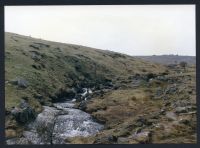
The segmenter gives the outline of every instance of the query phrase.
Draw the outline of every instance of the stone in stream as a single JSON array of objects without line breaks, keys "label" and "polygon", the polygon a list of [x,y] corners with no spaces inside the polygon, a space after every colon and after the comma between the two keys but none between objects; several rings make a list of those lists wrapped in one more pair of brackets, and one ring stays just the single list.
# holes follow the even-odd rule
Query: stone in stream
[{"label": "stone in stream", "polygon": [[81,92],[83,93],[80,93],[76,94],[75,98],[74,98],[76,102],[82,102],[80,101],[91,99],[92,90],[89,88],[83,88]]},{"label": "stone in stream", "polygon": [[31,144],[51,144],[51,138],[53,129],[54,127],[56,114],[57,115],[59,112],[60,111],[52,107],[44,106],[44,109],[42,113],[38,114],[38,115],[35,121],[29,124],[26,131],[23,132],[23,136],[27,139],[33,143]]},{"label": "stone in stream", "polygon": [[87,107],[86,101],[81,101],[78,107],[79,109],[85,111]]},{"label": "stone in stream", "polygon": [[52,134],[53,129],[56,115],[60,112],[60,111],[55,108],[46,106],[44,106],[44,108],[43,112],[40,113],[34,121],[27,125],[27,126],[24,132],[23,133],[23,139],[20,138],[9,141],[7,139],[7,143],[10,144],[27,144],[27,141],[32,144],[51,144],[51,140]]}]

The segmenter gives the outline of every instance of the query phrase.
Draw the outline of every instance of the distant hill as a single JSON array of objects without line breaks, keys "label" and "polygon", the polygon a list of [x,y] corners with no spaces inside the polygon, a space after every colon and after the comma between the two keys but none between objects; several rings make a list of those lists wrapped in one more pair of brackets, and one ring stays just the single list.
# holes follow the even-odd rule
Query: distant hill
[{"label": "distant hill", "polygon": [[194,56],[186,56],[170,55],[162,55],[156,56],[158,55],[155,55],[151,56],[135,56],[138,57],[144,60],[153,62],[166,65],[169,64],[174,64],[179,63],[183,61],[187,62],[189,64],[196,64],[196,57]]}]

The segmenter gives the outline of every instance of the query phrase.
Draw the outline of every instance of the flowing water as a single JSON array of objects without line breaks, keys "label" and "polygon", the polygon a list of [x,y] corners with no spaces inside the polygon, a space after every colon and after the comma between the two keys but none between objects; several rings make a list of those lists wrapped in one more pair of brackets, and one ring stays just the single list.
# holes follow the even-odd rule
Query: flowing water
[{"label": "flowing water", "polygon": [[23,133],[23,137],[21,138],[16,138],[7,140],[7,144],[29,144],[27,143],[36,144],[67,144],[65,139],[72,137],[81,136],[85,137],[96,134],[98,132],[103,129],[103,125],[100,124],[96,122],[92,119],[91,115],[78,109],[75,109],[74,106],[75,105],[73,101],[68,101],[66,102],[59,103],[55,103],[54,102],[53,107],[44,106],[44,111],[39,114],[38,115],[35,121],[27,125],[26,129]]}]

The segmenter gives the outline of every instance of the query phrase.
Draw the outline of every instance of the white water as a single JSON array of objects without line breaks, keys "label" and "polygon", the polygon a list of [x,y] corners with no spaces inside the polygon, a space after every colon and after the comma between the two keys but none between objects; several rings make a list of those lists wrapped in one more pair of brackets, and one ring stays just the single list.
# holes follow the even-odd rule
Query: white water
[{"label": "white water", "polygon": [[93,135],[103,128],[103,125],[100,125],[100,124],[93,121],[91,116],[89,114],[78,109],[74,109],[71,102],[70,103],[66,102],[67,103],[57,103],[53,105],[60,109],[62,108],[62,110],[68,112],[67,114],[57,116],[57,117],[53,131],[53,135],[52,139],[53,144],[56,144],[65,143],[65,139],[69,138],[67,137],[72,137],[81,136],[86,137],[92,135]]},{"label": "white water", "polygon": [[[86,136],[94,135],[98,132],[103,129],[103,125],[100,124],[93,121],[91,115],[78,109],[75,109],[74,106],[75,99],[71,100],[73,101],[69,101],[60,103],[54,103],[53,106],[54,107],[44,106],[44,110],[39,114],[38,115],[35,121],[27,125],[26,129],[23,133],[23,137],[19,138],[16,138],[7,140],[7,144],[29,144],[27,143],[36,144],[67,144],[66,141],[67,138],[79,136],[88,137]],[[87,93],[91,94],[92,93],[91,89],[84,88],[83,91],[82,96],[86,96]]]},{"label": "white water", "polygon": [[65,142],[67,138],[72,137],[81,136],[85,137],[96,134],[98,132],[103,129],[103,125],[100,124],[93,121],[91,115],[78,109],[73,108],[75,103],[71,102],[65,102],[63,103],[55,103],[53,107],[44,106],[44,111],[39,114],[38,115],[35,121],[29,124],[26,129],[23,133],[23,137],[19,138],[16,138],[7,140],[7,144],[29,144],[27,143],[36,144],[68,144]]}]

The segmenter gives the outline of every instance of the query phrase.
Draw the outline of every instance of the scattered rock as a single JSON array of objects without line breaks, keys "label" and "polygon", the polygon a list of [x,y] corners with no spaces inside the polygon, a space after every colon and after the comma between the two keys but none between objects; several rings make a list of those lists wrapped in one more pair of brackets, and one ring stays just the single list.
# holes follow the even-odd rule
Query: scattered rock
[{"label": "scattered rock", "polygon": [[43,96],[40,94],[34,94],[34,98],[35,98],[39,100],[43,99]]},{"label": "scattered rock", "polygon": [[178,107],[184,107],[192,104],[187,100],[177,100],[175,103],[174,102],[172,106],[175,108]]},{"label": "scattered rock", "polygon": [[42,67],[39,65],[33,64],[32,66],[34,69],[41,70]]},{"label": "scattered rock", "polygon": [[166,115],[167,118],[172,121],[175,120],[177,120],[177,117],[175,113],[173,112],[167,112]]},{"label": "scattered rock", "polygon": [[143,79],[141,78],[143,77],[139,74],[135,74],[134,76],[130,77],[131,78],[135,80]]},{"label": "scattered rock", "polygon": [[168,87],[165,91],[165,94],[175,94],[177,91],[178,90],[176,86],[175,85],[173,86]]},{"label": "scattered rock", "polygon": [[6,116],[10,114],[11,112],[9,110],[8,111],[6,107],[5,109],[5,114]]},{"label": "scattered rock", "polygon": [[104,92],[105,94],[104,90],[96,90],[98,91],[94,91],[92,95],[93,97],[98,96],[103,96]]},{"label": "scattered rock", "polygon": [[44,63],[40,63],[40,64],[42,68],[46,68],[45,64]]},{"label": "scattered rock", "polygon": [[76,95],[76,91],[72,88],[73,89],[59,89],[59,91],[54,95],[56,96],[51,96],[52,100],[52,102],[56,103],[54,102],[60,102],[68,100],[72,100]]},{"label": "scattered rock", "polygon": [[187,107],[177,107],[175,110],[176,113],[187,113],[188,111]]},{"label": "scattered rock", "polygon": [[148,82],[151,78],[152,79],[156,77],[156,75],[152,73],[148,73],[146,76],[146,79]]},{"label": "scattered rock", "polygon": [[165,109],[161,109],[160,113],[161,115],[165,115],[166,114],[166,110]]},{"label": "scattered rock", "polygon": [[129,143],[129,139],[124,137],[118,137],[117,142],[119,144],[128,144]]},{"label": "scattered rock", "polygon": [[17,85],[22,88],[27,88],[28,86],[28,81],[26,79],[22,78],[15,78],[15,79],[10,81],[11,83],[12,84]]},{"label": "scattered rock", "polygon": [[147,131],[144,132],[143,132],[136,134],[132,135],[132,139],[136,140],[137,141],[141,144],[146,144],[151,142],[151,132]]},{"label": "scattered rock", "polygon": [[177,82],[178,80],[178,78],[173,78],[175,77],[171,78],[168,78],[168,81],[166,81],[170,84],[173,84]]},{"label": "scattered rock", "polygon": [[31,45],[33,44],[30,45],[28,46],[38,50],[40,49],[40,47],[36,45]]},{"label": "scattered rock", "polygon": [[141,80],[133,80],[132,82],[132,86],[135,87],[136,87],[140,86],[141,82]]},{"label": "scattered rock", "polygon": [[168,80],[169,79],[164,76],[157,76],[156,78],[157,80],[167,82]]},{"label": "scattered rock", "polygon": [[23,109],[27,108],[29,105],[26,101],[22,99],[19,105],[20,108]]},{"label": "scattered rock", "polygon": [[38,61],[42,58],[39,52],[35,51],[30,51],[31,53],[31,58],[36,61]]},{"label": "scattered rock", "polygon": [[189,125],[190,123],[190,121],[186,119],[182,119],[178,122],[181,124]]},{"label": "scattered rock", "polygon": [[154,113],[152,117],[150,118],[153,119],[159,119],[160,113],[162,112],[157,112],[159,113]]},{"label": "scattered rock", "polygon": [[76,102],[80,102],[84,99],[82,99],[82,95],[80,94],[78,94],[75,96]]},{"label": "scattered rock", "polygon": [[79,109],[85,111],[87,107],[86,101],[81,101],[78,107]]},{"label": "scattered rock", "polygon": [[142,117],[139,117],[139,119],[137,119],[135,125],[138,127],[142,127],[144,125],[149,125],[153,124],[146,119]]},{"label": "scattered rock", "polygon": [[155,93],[156,97],[161,97],[159,96],[163,95],[163,90],[160,88],[159,87],[156,91],[156,95]]},{"label": "scattered rock", "polygon": [[112,88],[114,86],[112,82],[113,81],[107,81],[104,85],[108,87],[108,88]]},{"label": "scattered rock", "polygon": [[107,136],[96,139],[93,144],[112,144],[116,142],[117,140],[114,136],[110,135],[112,136]]},{"label": "scattered rock", "polygon": [[196,111],[197,110],[197,106],[196,105],[194,106],[187,106],[188,113],[189,112]]},{"label": "scattered rock", "polygon": [[165,108],[166,106],[170,106],[171,104],[171,102],[165,102],[164,104]]},{"label": "scattered rock", "polygon": [[26,107],[22,109],[15,107],[12,111],[11,109],[11,114],[15,117],[16,121],[23,124],[33,120],[36,118],[36,113],[32,108],[28,106],[29,107]]}]

